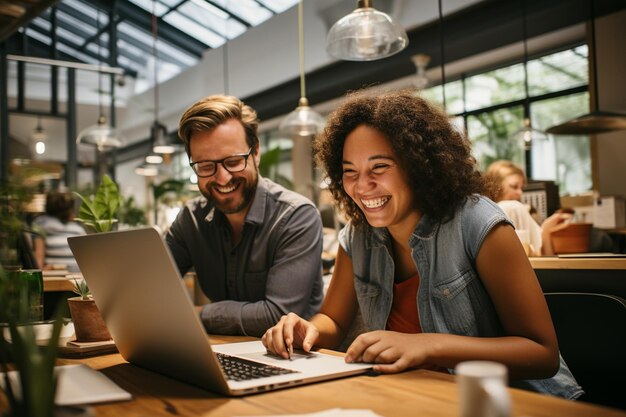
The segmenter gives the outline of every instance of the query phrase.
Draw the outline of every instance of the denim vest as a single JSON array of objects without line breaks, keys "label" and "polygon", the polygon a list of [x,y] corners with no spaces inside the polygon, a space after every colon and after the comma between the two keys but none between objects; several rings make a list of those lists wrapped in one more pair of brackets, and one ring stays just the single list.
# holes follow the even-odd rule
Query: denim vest
[{"label": "denim vest", "polygon": [[[439,223],[424,215],[408,240],[420,278],[417,300],[420,324],[424,333],[443,333],[479,337],[494,337],[503,336],[504,332],[490,297],[475,269],[476,258],[484,239],[494,226],[503,222],[511,224],[499,207],[490,200],[479,196],[470,197],[450,222]],[[394,263],[392,258],[391,237],[386,228],[356,227],[349,224],[340,232],[340,243],[352,260],[356,293],[365,326],[368,331],[385,329],[392,304],[394,276]],[[583,393],[561,357],[559,370],[552,378],[537,380],[519,380],[511,382],[512,386],[574,399]]]}]

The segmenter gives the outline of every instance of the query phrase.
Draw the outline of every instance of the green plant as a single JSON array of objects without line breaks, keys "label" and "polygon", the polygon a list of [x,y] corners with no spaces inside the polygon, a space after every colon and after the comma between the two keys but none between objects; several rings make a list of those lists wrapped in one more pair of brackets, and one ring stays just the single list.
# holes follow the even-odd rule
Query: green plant
[{"label": "green plant", "polygon": [[[56,359],[57,347],[62,325],[61,310],[57,308],[51,336],[46,346],[39,346],[36,341],[35,331],[32,325],[21,323],[20,318],[26,317],[28,313],[28,302],[24,299],[17,303],[9,303],[9,298],[15,296],[15,289],[21,284],[16,274],[5,274],[4,270],[0,267],[0,323],[9,328],[10,340],[5,340],[4,327],[0,333],[0,364],[5,394],[8,401],[9,409],[8,416],[15,417],[52,417],[54,412],[54,402],[57,384],[54,368]],[[17,378],[12,378],[9,373],[8,362],[12,362],[17,373]],[[17,306],[17,311],[11,310],[8,305]]]},{"label": "green plant", "polygon": [[84,279],[80,280],[74,279],[73,282],[73,287],[72,291],[76,294],[80,296],[82,300],[89,300],[93,298],[92,294],[89,288],[87,283]]},{"label": "green plant", "polygon": [[119,209],[122,203],[122,199],[117,186],[108,175],[104,175],[100,184],[92,200],[75,191],[74,194],[80,198],[82,202],[80,207],[78,216],[75,220],[80,222],[97,233],[111,231],[114,224],[118,222],[117,215]]},{"label": "green plant", "polygon": [[144,210],[143,210],[136,206],[135,200],[133,196],[131,196],[126,199],[123,199],[123,202],[121,206],[119,215],[121,223],[131,226],[136,226],[143,225],[147,224],[146,217]]},{"label": "green plant", "polygon": [[259,171],[262,176],[271,180],[289,189],[294,189],[294,185],[292,181],[284,175],[280,174],[278,168],[282,152],[281,148],[277,146],[264,152],[261,156],[261,162],[259,167]]}]

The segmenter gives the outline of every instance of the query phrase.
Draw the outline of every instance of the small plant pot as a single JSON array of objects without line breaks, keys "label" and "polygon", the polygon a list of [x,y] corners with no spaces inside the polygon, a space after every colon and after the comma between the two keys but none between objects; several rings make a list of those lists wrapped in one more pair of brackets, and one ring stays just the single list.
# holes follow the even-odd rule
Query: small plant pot
[{"label": "small plant pot", "polygon": [[590,223],[571,223],[565,228],[551,233],[551,239],[554,252],[558,254],[579,253],[585,253],[589,251],[589,246],[592,224]]},{"label": "small plant pot", "polygon": [[80,296],[67,299],[71,316],[74,324],[77,342],[93,342],[110,340],[111,336],[103,320],[102,316],[93,299],[87,300],[83,300]]}]

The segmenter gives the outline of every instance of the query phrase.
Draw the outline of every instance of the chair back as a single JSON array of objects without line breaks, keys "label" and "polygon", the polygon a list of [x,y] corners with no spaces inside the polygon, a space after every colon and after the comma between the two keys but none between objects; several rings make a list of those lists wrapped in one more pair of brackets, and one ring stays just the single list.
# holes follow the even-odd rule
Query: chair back
[{"label": "chair back", "polygon": [[584,401],[626,409],[626,393],[624,389],[626,376],[626,301],[620,297],[605,294],[562,292],[563,293],[546,293],[545,297],[551,314],[558,340],[560,351],[568,366],[579,383],[585,391]]}]

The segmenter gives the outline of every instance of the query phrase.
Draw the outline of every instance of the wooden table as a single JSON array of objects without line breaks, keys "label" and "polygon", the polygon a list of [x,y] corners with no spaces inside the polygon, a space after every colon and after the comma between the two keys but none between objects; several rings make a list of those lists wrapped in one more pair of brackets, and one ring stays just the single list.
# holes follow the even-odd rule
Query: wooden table
[{"label": "wooden table", "polygon": [[[353,408],[370,409],[382,416],[395,417],[399,416],[458,417],[457,389],[453,376],[426,370],[416,370],[394,375],[366,376],[353,377],[266,393],[237,398],[223,397],[129,364],[123,360],[119,354],[101,356],[79,360],[59,359],[60,364],[84,363],[102,372],[122,387],[133,394],[135,400],[92,406],[96,416],[205,416],[245,416],[311,413],[334,408]],[[537,394],[517,389],[510,389],[513,405],[512,416],[549,417],[565,416],[570,417],[626,417],[626,412],[619,410]],[[213,342],[248,340],[243,338],[223,337],[212,338]]]},{"label": "wooden table", "polygon": [[626,299],[626,258],[569,258],[547,257],[531,257],[530,260],[544,292],[588,292],[617,295]]}]

